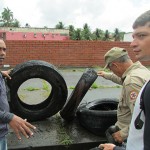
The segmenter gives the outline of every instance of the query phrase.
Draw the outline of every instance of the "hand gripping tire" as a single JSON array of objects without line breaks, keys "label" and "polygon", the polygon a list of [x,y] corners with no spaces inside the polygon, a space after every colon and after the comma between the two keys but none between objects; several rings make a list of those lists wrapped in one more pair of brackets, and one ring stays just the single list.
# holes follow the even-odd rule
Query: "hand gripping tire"
[{"label": "hand gripping tire", "polygon": [[[12,111],[16,114],[31,121],[35,121],[39,120],[44,119],[53,115],[60,111],[61,107],[62,108],[66,101],[68,92],[65,80],[62,76],[58,71],[55,66],[44,61],[36,60],[32,60],[18,65],[14,68],[10,75],[12,78],[11,80],[7,80],[8,85],[10,89],[10,106]],[[18,96],[17,91],[21,84],[27,80],[33,78],[38,78],[46,80],[52,87],[52,89],[51,93],[46,100],[38,104],[34,105],[30,105],[22,102]]]},{"label": "hand gripping tire", "polygon": [[116,142],[112,135],[114,133],[120,130],[118,126],[113,125],[111,126],[106,130],[105,135],[106,133],[107,142],[110,143],[114,144],[118,146],[121,146],[123,144],[121,143]]},{"label": "hand gripping tire", "polygon": [[110,126],[115,124],[117,120],[117,112],[118,100],[116,99],[104,98],[106,99],[98,99],[88,103],[89,104],[82,104],[78,107],[77,112],[77,116],[81,125],[91,132],[96,135],[105,136],[105,132]]},{"label": "hand gripping tire", "polygon": [[74,119],[76,112],[78,106],[83,98],[87,92],[88,90],[96,79],[97,79],[97,74],[93,69],[89,69],[88,67],[79,80],[75,88],[68,99],[67,102],[63,108],[60,112],[60,114],[63,119],[67,121],[72,121]]}]

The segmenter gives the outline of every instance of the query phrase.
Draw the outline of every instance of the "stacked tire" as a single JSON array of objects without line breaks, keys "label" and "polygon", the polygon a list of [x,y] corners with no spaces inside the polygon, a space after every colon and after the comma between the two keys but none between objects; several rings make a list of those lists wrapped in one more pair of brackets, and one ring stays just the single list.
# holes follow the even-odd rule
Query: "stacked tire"
[{"label": "stacked tire", "polygon": [[117,120],[117,113],[118,99],[113,98],[115,99],[105,98],[107,99],[98,99],[88,103],[89,104],[81,104],[78,109],[77,112],[77,116],[81,125],[89,131],[96,135],[104,136],[105,134],[105,132],[110,126],[115,124]]},{"label": "stacked tire", "polygon": [[[8,86],[10,89],[10,105],[12,112],[13,112],[18,115],[29,120],[30,121],[35,121],[44,119],[49,117],[55,114],[61,110],[65,103],[67,98],[68,92],[65,80],[64,79],[55,66],[51,64],[44,61],[36,60],[32,60],[21,64],[17,65],[12,71],[10,75],[12,78],[11,80],[7,79]],[[48,97],[47,99],[40,103],[35,105],[30,105],[22,102],[17,93],[18,90],[21,84],[25,82],[27,79],[38,78],[46,80],[52,87],[52,89],[51,93]]]}]

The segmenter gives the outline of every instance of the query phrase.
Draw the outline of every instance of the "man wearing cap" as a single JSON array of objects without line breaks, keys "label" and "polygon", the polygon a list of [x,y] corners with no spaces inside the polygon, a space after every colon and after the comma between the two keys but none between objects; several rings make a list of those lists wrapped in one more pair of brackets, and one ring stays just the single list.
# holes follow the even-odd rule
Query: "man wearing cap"
[{"label": "man wearing cap", "polygon": [[150,79],[150,71],[139,62],[140,61],[133,63],[130,58],[126,49],[117,47],[114,47],[108,51],[104,56],[106,64],[105,68],[109,68],[113,73],[108,73],[104,71],[98,71],[98,76],[101,76],[118,84],[122,85],[122,89],[121,94],[118,105],[117,114],[117,121],[115,125],[120,130],[112,134],[112,136],[116,142],[121,143],[128,138],[129,126],[130,124],[134,106],[134,104],[140,90],[144,84],[144,83]]}]

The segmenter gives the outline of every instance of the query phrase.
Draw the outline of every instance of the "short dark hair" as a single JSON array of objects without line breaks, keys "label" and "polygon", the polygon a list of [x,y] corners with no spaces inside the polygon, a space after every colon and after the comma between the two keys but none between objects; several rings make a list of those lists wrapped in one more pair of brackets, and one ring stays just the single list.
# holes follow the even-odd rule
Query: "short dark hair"
[{"label": "short dark hair", "polygon": [[135,23],[134,21],[132,28],[133,26],[133,29],[137,28],[139,26],[143,26],[147,24],[149,21],[150,23],[150,10],[147,11],[139,16],[135,21]]}]

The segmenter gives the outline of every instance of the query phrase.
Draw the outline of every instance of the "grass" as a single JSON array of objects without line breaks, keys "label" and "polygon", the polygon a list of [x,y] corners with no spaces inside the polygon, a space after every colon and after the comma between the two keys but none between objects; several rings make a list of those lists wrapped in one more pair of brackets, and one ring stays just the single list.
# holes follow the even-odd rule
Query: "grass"
[{"label": "grass", "polygon": [[50,91],[49,86],[45,80],[42,80],[43,86],[43,88],[41,89],[48,91],[49,92]]},{"label": "grass", "polygon": [[[42,80],[42,87],[40,88],[31,86],[27,87],[24,89],[22,90],[25,90],[29,92],[33,92],[39,90],[40,93],[39,96],[45,99],[46,98],[49,96],[51,91],[50,88],[49,84],[44,80]],[[20,93],[22,92],[18,93],[19,98],[24,101],[26,99],[28,99],[26,98],[30,95],[22,93]]]},{"label": "grass", "polygon": [[[123,87],[119,85],[111,86],[98,85],[98,84],[94,82],[91,87],[90,89],[96,89],[101,88],[99,89],[106,88],[119,88]],[[75,86],[69,86],[68,89],[70,89],[74,90],[75,88]]]},{"label": "grass", "polygon": [[91,87],[92,89],[96,89],[100,87],[94,82]]},{"label": "grass", "polygon": [[[42,89],[49,92],[50,90],[49,86],[45,80],[42,80],[42,87],[43,85]],[[35,87],[30,86],[26,88],[23,90],[31,91],[40,90],[40,88],[37,88]]]},{"label": "grass", "polygon": [[58,127],[59,125],[57,132],[58,130],[58,136],[59,142],[58,140],[59,144],[61,144],[67,146],[71,145],[73,142],[73,141],[66,131],[66,130],[62,123],[61,118],[59,114],[54,115],[56,116],[56,120]]},{"label": "grass", "polygon": [[123,86],[118,85],[114,86],[110,86],[98,85],[94,82],[91,87],[91,89],[104,88],[121,88]]},{"label": "grass", "polygon": [[31,87],[32,86],[28,87],[25,89],[24,90],[30,91],[41,90],[39,88]]},{"label": "grass", "polygon": [[68,89],[75,89],[75,86],[69,86]]}]

